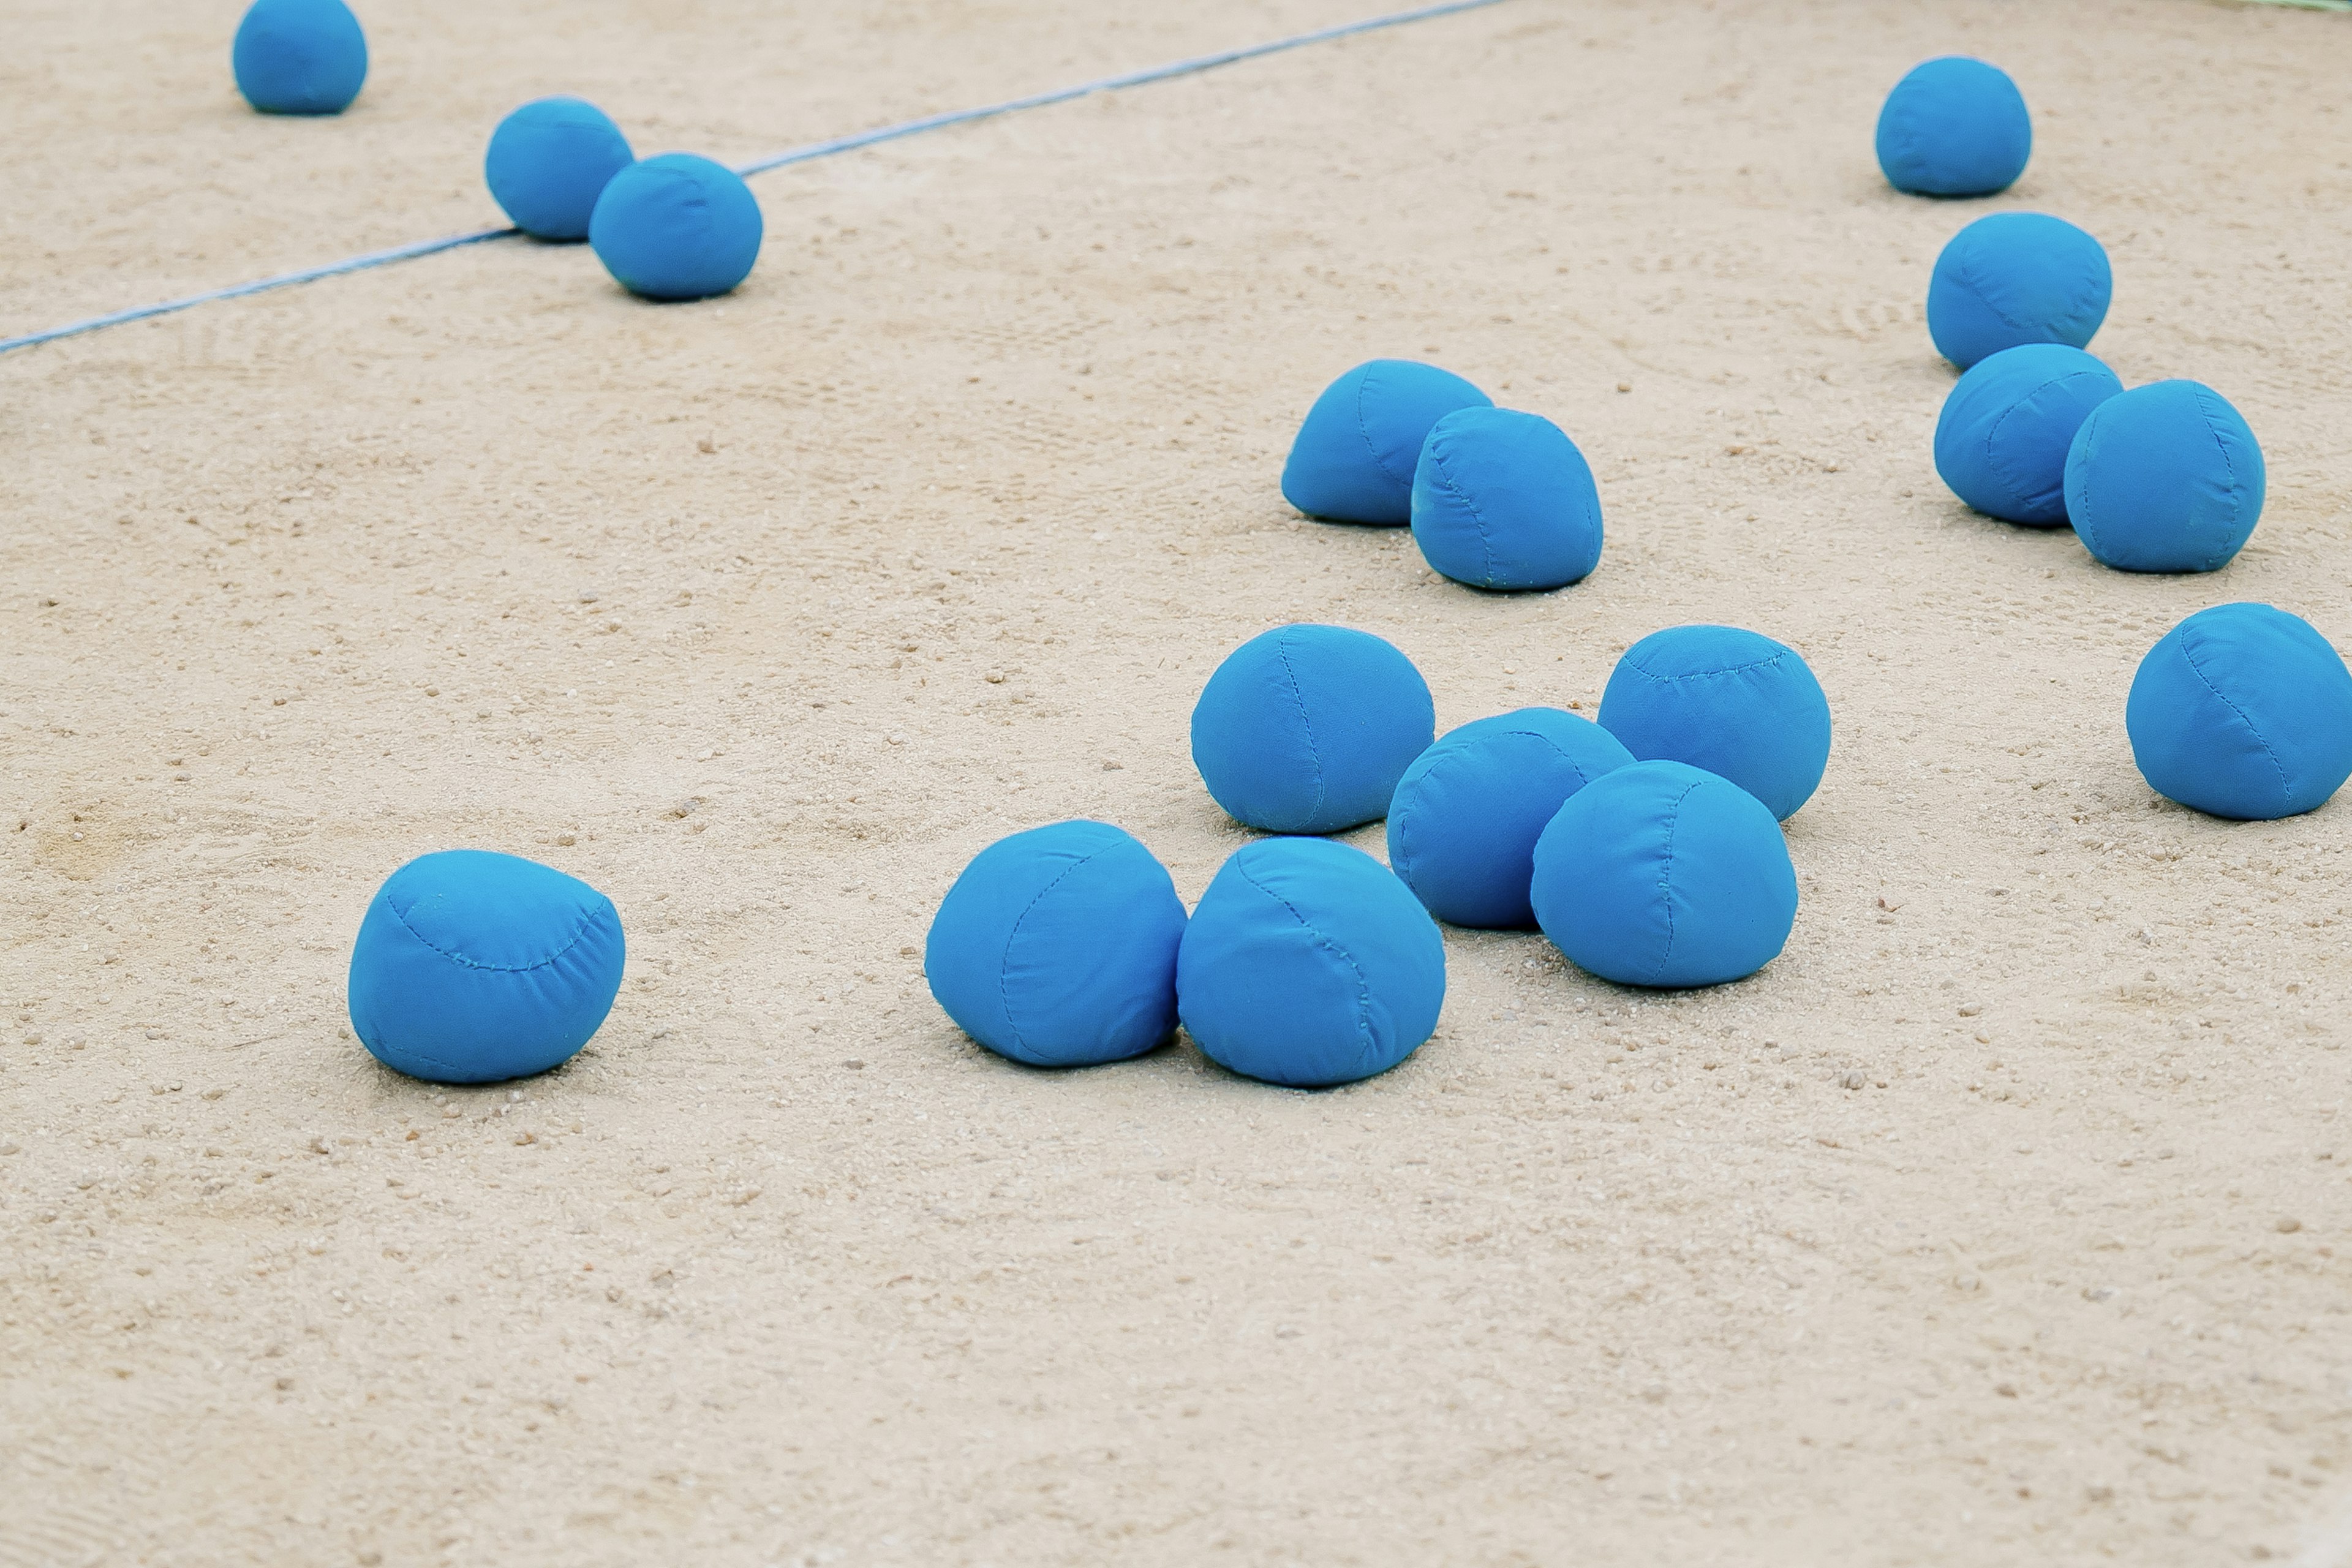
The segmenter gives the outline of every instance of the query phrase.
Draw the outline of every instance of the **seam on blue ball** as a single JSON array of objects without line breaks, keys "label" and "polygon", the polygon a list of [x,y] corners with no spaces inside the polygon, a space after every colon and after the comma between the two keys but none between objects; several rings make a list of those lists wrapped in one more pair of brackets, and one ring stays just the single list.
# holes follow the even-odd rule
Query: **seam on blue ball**
[{"label": "seam on blue ball", "polygon": [[[2206,392],[2201,387],[2192,394],[2192,398],[2210,437],[2213,440],[2230,477],[2233,503],[2242,504],[2242,494],[2233,464],[2210,414],[2206,407]],[[2202,570],[2216,570],[2229,559],[2229,552],[2218,551],[2207,558]]]},{"label": "seam on blue ball", "polygon": [[2184,662],[2214,696],[2231,710],[2246,727],[2271,761],[2280,778],[2283,800],[2287,804],[2293,804],[2293,791],[2283,764],[2266,739],[2249,716],[2216,685],[2197,663],[2190,651],[2189,635],[2184,631],[2178,642]]},{"label": "seam on blue ball", "polygon": [[1245,880],[1289,913],[1316,943],[1345,963],[1357,980],[1359,1016],[1357,1029],[1360,1045],[1368,1053],[1374,1044],[1369,1024],[1370,994],[1363,971],[1349,953],[1333,942],[1314,926],[1295,906],[1258,880],[1246,867],[1236,864],[1235,868]]},{"label": "seam on blue ball", "polygon": [[1006,1024],[1013,1034],[1014,1043],[1024,1050],[1030,1049],[1013,1016],[1012,1004],[1006,984],[1006,968],[1009,963],[1010,950],[1025,919],[1060,882],[1118,845],[1114,842],[1089,853],[1071,864],[1036,894],[1015,919],[1008,931],[1005,946],[999,962],[999,990]]},{"label": "seam on blue ball", "polygon": [[1469,512],[1478,531],[1485,563],[1485,572],[1481,585],[1490,587],[1495,584],[1495,571],[1490,531],[1478,507],[1454,480],[1442,453],[1433,446],[1429,448],[1429,455],[1438,470],[1438,478]]},{"label": "seam on blue ball", "polygon": [[2037,331],[2041,330],[2036,324],[2014,320],[1987,297],[1981,285],[1969,271],[1970,263],[1975,258],[1976,247],[1964,252],[1958,268],[1958,280],[1967,286],[1971,295],[1985,309],[2011,330],[2021,331]]},{"label": "seam on blue ball", "polygon": [[1669,808],[1666,825],[1666,847],[1660,868],[1658,886],[1663,898],[1667,925],[1667,937],[1654,973],[1663,976],[1670,961],[1675,937],[1671,896],[1670,876],[1674,852],[1674,837],[1681,806],[1690,795],[1702,785],[1696,781],[1688,784]]},{"label": "seam on blue ball", "polygon": [[1393,482],[1410,489],[1411,480],[1409,476],[1400,479],[1387,465],[1370,434],[1364,416],[1363,402],[1371,376],[1369,373],[1359,379],[1356,409],[1359,430],[1375,467]]},{"label": "seam on blue ball", "polygon": [[1790,650],[1785,650],[1748,663],[1717,669],[1693,671],[1675,676],[1660,675],[1638,664],[1631,667],[1638,673],[1656,682],[1666,684],[1740,674],[1749,670],[1773,666],[1788,657]]},{"label": "seam on blue ball", "polygon": [[[2026,399],[2055,387],[2062,387],[2071,381],[2081,379],[2097,379],[2097,373],[2087,370],[2070,372],[2038,384],[2022,396],[2011,403],[1988,431],[1985,439],[1984,458],[1989,469],[1994,466],[1993,448],[2001,428],[2017,412]],[[2063,483],[2062,479],[2062,510],[2063,506]],[[2016,497],[2021,501],[2025,498]]]},{"label": "seam on blue ball", "polygon": [[1286,639],[1278,635],[1276,644],[1276,654],[1290,684],[1310,758],[1315,767],[1316,787],[1315,798],[1307,819],[1310,823],[1318,819],[1328,796],[1328,789],[1319,751],[1315,743],[1301,686],[1288,658]]},{"label": "seam on blue ball", "polygon": [[461,966],[496,973],[526,973],[552,964],[576,945],[601,911],[593,909],[586,914],[562,946],[544,959],[528,965],[511,966],[487,963],[441,947],[425,938],[406,921],[404,913],[387,900],[384,907],[419,942],[429,950]]}]

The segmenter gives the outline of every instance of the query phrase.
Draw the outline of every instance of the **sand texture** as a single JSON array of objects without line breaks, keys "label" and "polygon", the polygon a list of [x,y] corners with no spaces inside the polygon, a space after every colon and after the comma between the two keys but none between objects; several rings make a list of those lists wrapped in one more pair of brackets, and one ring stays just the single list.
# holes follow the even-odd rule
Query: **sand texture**
[{"label": "sand texture", "polygon": [[[2327,1534],[2352,1489],[2350,801],[2273,825],[2227,825],[2158,802],[2131,764],[2122,705],[2139,655],[2195,608],[2267,599],[2350,642],[2351,18],[2178,0],[1514,0],[1491,9],[759,176],[766,252],[733,298],[657,309],[620,294],[585,249],[507,241],[0,357],[0,1564],[996,1564],[2341,1565]],[[1682,620],[1751,626],[1802,650],[1837,714],[1828,779],[1788,829],[1804,901],[1788,952],[1754,981],[1692,994],[1634,994],[1580,976],[1537,935],[1452,933],[1440,1034],[1396,1072],[1340,1092],[1291,1093],[1227,1077],[1181,1042],[1130,1064],[1064,1075],[1018,1069],[964,1041],[927,996],[918,955],[935,902],[969,855],[1009,830],[1077,815],[1120,822],[1166,859],[1189,902],[1239,841],[1189,763],[1190,705],[1225,649],[1300,618],[1377,631],[1419,662],[1445,727],[1517,705],[1591,705],[1630,641]],[[874,2],[369,5],[375,74],[341,121],[254,118],[226,70],[235,5],[18,4],[1,65],[0,322],[12,331],[492,221],[478,152],[499,113],[554,89],[598,100],[639,147],[745,159],[822,136],[1349,18],[1370,0]],[[2210,578],[2119,575],[2072,539],[1970,515],[1935,479],[1928,436],[1950,384],[1921,320],[1929,262],[1968,217],[2008,207],[2057,212],[2106,243],[2118,281],[2098,351],[2127,383],[2189,375],[2232,398],[2268,451],[2270,509],[2243,555]],[[344,963],[365,900],[405,858],[462,844],[540,857],[611,894],[631,945],[621,1002],[569,1068],[512,1088],[444,1092],[379,1069],[345,1031]],[[1430,358],[1564,426],[1593,461],[1610,531],[1597,574],[1553,595],[1480,596],[1427,572],[1405,532],[1305,523],[1275,482],[1295,423],[1328,376],[1375,354]],[[1878,101],[1912,62],[1958,49],[2005,62],[2038,116],[2033,164],[2008,195],[1961,205],[1897,195],[1870,158]]]}]

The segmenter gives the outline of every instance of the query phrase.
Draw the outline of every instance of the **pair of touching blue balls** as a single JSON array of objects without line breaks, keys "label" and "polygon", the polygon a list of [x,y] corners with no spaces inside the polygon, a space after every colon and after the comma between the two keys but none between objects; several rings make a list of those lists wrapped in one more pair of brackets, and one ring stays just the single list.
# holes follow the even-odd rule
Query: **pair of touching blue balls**
[{"label": "pair of touching blue balls", "polygon": [[1413,361],[1379,360],[1357,366],[1330,384],[1309,409],[1294,441],[1282,478],[1283,495],[1299,511],[1319,520],[1387,526],[1407,523],[1431,568],[1465,585],[1506,592],[1553,589],[1580,581],[1596,567],[1603,546],[1601,508],[1591,468],[1574,442],[1552,422],[1536,414],[1496,408],[1485,392],[1452,373]]},{"label": "pair of touching blue balls", "polygon": [[1323,1087],[1369,1078],[1400,1063],[1435,1031],[1446,980],[1442,940],[1428,914],[1388,869],[1360,851],[1318,838],[1276,837],[1244,845],[1225,861],[1189,918],[1166,870],[1141,843],[1111,824],[1074,820],[1015,834],[986,848],[967,866],[941,903],[926,941],[925,973],[935,998],[958,1026],[996,1054],[1037,1067],[1071,1067],[1129,1059],[1166,1041],[1180,1020],[1206,1056],[1241,1075],[1292,1087]]}]

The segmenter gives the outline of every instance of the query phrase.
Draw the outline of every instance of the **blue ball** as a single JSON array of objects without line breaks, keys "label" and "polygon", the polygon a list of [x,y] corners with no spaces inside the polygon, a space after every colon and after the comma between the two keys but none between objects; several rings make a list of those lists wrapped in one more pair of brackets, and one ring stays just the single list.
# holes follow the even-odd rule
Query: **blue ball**
[{"label": "blue ball", "polygon": [[2352,674],[2330,643],[2304,619],[2266,605],[2233,602],[2193,614],[2158,641],[2141,663],[2128,694],[2125,721],[2136,762],[2150,787],[2173,801],[2216,816],[2266,821],[2308,812],[2326,802],[2352,773]]},{"label": "blue ball", "polygon": [[2021,95],[2008,74],[1983,61],[1958,56],[1931,59],[1911,69],[1889,94],[1876,123],[1875,150],[1880,167],[1890,184],[1906,193],[1939,196],[1980,196],[2005,190],[2022,174],[2032,152],[2032,119]]},{"label": "blue ball", "polygon": [[1535,923],[1529,891],[1535,842],[1566,799],[1597,777],[1635,760],[1621,742],[1601,726],[1558,709],[1530,708],[1472,721],[1447,733],[1412,762],[1397,786],[1386,820],[1389,865],[1434,916],[1457,926],[1517,930]]},{"label": "blue ball", "polygon": [[310,116],[340,114],[357,97],[366,76],[369,57],[362,26],[343,0],[256,0],[243,17],[233,42],[232,67],[237,87],[255,110],[266,113]]},{"label": "blue ball", "polygon": [[2122,391],[2121,382],[2103,363],[2081,350],[2059,344],[2030,344],[2000,351],[1979,362],[1959,378],[1945,402],[1934,436],[1934,457],[1938,474],[1960,500],[1981,513],[2017,523],[2056,524],[2066,521],[2063,483],[2067,454],[2076,431],[2095,406]]},{"label": "blue ball", "polygon": [[1603,546],[1600,501],[1590,467],[1574,443],[1554,424],[1538,415],[1477,405],[1447,414],[1433,426],[1419,456],[1411,495],[1411,523],[1415,540],[1433,569],[1473,587],[1507,591],[1552,589],[1580,581],[1596,567]]},{"label": "blue ball", "polygon": [[1792,928],[1799,900],[1797,880],[1783,837],[1770,812],[1749,793],[1711,773],[1673,761],[1641,762],[1605,774],[1569,798],[1538,838],[1533,858],[1532,902],[1542,930],[1567,958],[1591,973],[1621,984],[1682,988],[1726,983],[1755,973],[1780,952]]},{"label": "blue ball", "polygon": [[1832,716],[1821,686],[1795,650],[1750,630],[1696,624],[1664,629],[1637,641],[1619,661],[1604,689],[1598,720],[1639,760],[1669,759],[1718,774],[1756,796],[1778,819],[1790,816],[1814,793],[1825,771],[1832,743]]},{"label": "blue ball", "polygon": [[1204,1054],[1237,1074],[1293,1087],[1320,1087],[1360,1080],[1387,1070],[1415,1050],[1435,1029],[1446,988],[1444,946],[1435,923],[1402,883],[1375,859],[1347,846],[1318,839],[1274,838],[1245,845],[1226,860],[1197,905],[1179,952],[1176,982],[1181,1022]]},{"label": "blue ball", "polygon": [[741,283],[759,257],[764,225],[758,203],[740,177],[716,162],[692,154],[667,153],[635,163],[613,176],[596,198],[588,229],[591,245],[614,278],[632,292],[655,300],[697,300],[724,294]]},{"label": "blue ball", "polygon": [[1195,705],[1191,724],[1192,754],[1209,793],[1230,816],[1247,826],[1276,833],[1326,834],[1383,817],[1400,777],[1434,736],[1434,707],[1425,681],[1402,651],[1372,634],[1342,627],[1299,623],[1276,628],[1244,642],[1214,670]]},{"label": "blue ball", "polygon": [[929,931],[924,969],[932,994],[954,1022],[981,1045],[1008,1058],[1041,1067],[1079,1066],[1128,1059],[1168,1039],[1176,1023],[1175,963],[1187,917],[1169,874],[1143,845],[1115,826],[1076,819],[1017,833],[990,846],[970,863],[945,897]]},{"label": "blue ball", "polygon": [[2078,536],[2095,559],[2116,569],[2147,573],[2210,572],[2230,563],[2259,521],[2266,492],[2266,472],[2261,450],[2244,419],[2217,392],[2193,381],[2168,380],[2133,388],[2100,404],[2084,422],[2070,447],[2064,474],[2065,509]]},{"label": "blue ball", "polygon": [[454,850],[421,856],[395,871],[378,891],[363,916],[353,948],[348,981],[349,1011],[355,1034],[378,1061],[408,1076],[443,1083],[488,1083],[547,1071],[577,1053],[606,1018],[621,983],[625,952],[621,922],[609,898],[568,875],[521,858],[485,851]]},{"label": "blue ball", "polygon": [[587,237],[596,200],[612,177],[634,161],[633,151],[614,122],[595,106],[577,98],[558,96],[533,100],[510,112],[496,128],[485,153],[485,178],[491,194],[517,227],[543,241],[578,241]]},{"label": "blue ball", "polygon": [[1425,439],[1441,417],[1462,408],[1491,406],[1491,400],[1469,382],[1433,366],[1407,361],[1378,360],[1356,367],[1330,384],[1310,409],[1293,445],[1280,482],[1284,497],[1298,510],[1319,520],[1399,526],[1410,522],[1415,470]]},{"label": "blue ball", "polygon": [[2042,214],[2014,212],[1990,215],[1968,225],[1945,246],[1932,269],[1926,307],[1929,332],[1937,351],[1963,370],[2004,349],[2032,343],[2060,343],[2080,349],[2089,342],[2105,319],[2112,298],[2112,272],[2104,249],[2093,237],[2073,225]]}]

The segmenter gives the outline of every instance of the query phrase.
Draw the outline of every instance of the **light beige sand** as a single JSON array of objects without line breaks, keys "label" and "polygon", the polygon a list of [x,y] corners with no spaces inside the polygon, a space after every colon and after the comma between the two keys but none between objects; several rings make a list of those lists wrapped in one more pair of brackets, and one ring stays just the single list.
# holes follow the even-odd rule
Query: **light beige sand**
[{"label": "light beige sand", "polygon": [[[656,310],[619,295],[586,251],[505,243],[0,358],[0,732],[8,829],[0,873],[0,1563],[971,1563],[2340,1564],[2323,1535],[2352,1485],[2347,885],[2352,809],[2233,826],[2158,804],[2131,766],[2120,711],[2139,653],[2190,609],[2267,598],[2347,638],[2347,18],[2173,1],[1517,0],[1492,10],[762,176],[766,255],[727,301]],[[1441,1034],[1397,1072],[1339,1093],[1286,1093],[1211,1070],[1187,1046],[1077,1075],[1020,1071],[962,1041],[928,1000],[916,957],[935,900],[970,853],[1013,827],[1087,814],[1139,832],[1194,897],[1236,842],[1188,764],[1189,705],[1225,648],[1294,617],[1377,630],[1421,663],[1446,726],[1516,704],[1591,703],[1633,637],[1687,618],[1755,626],[1802,648],[1837,710],[1832,772],[1790,831],[1806,900],[1789,952],[1754,982],[1692,995],[1632,994],[1578,976],[1536,936],[1453,933]],[[376,74],[340,122],[252,118],[226,77],[234,6],[44,3],[10,16],[0,317],[12,331],[489,220],[476,160],[496,115],[541,90],[601,99],[639,142],[730,156],[1360,15],[1360,0],[1207,0],[1181,8],[900,0],[780,22],[753,2],[371,5]],[[2193,375],[2236,400],[2269,452],[2271,510],[2233,568],[2193,581],[2109,574],[2073,542],[1969,516],[1935,481],[1927,441],[1949,380],[1920,321],[1927,263],[1961,221],[2006,206],[2058,211],[2106,241],[2119,287],[2099,348],[2127,381]],[[613,894],[632,945],[623,999],[585,1056],[541,1081],[447,1095],[378,1070],[343,1030],[343,963],[367,896],[405,857],[461,843],[541,856]],[[1551,597],[1482,598],[1431,576],[1403,533],[1303,524],[1275,487],[1293,424],[1327,375],[1380,353],[1430,357],[1566,426],[1595,461],[1611,536],[1597,575]],[[1868,152],[1879,96],[1916,58],[1958,48],[2007,62],[2038,112],[2033,166],[1995,203],[1938,205],[1886,190]]]}]

